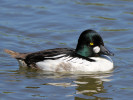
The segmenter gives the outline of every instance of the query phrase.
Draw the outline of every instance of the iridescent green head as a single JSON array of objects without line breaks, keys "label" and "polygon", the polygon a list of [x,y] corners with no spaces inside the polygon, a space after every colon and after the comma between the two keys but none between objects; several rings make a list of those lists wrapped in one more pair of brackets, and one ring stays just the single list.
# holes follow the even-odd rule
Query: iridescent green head
[{"label": "iridescent green head", "polygon": [[101,54],[108,55],[113,55],[113,53],[112,53],[104,47],[104,43],[101,37],[96,31],[88,29],[88,30],[83,31],[80,36],[78,40],[78,43],[76,49],[76,53],[82,56],[87,57],[91,57],[100,56]]}]

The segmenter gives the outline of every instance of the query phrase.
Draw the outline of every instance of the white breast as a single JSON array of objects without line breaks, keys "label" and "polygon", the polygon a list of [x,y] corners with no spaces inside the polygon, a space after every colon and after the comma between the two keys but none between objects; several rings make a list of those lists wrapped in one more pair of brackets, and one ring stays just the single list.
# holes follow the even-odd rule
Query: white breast
[{"label": "white breast", "polygon": [[81,58],[74,58],[67,56],[69,57],[63,57],[56,60],[46,60],[39,62],[36,63],[36,64],[40,69],[48,71],[60,72],[65,71],[73,71],[71,72],[80,71],[91,72],[104,71],[108,71],[113,69],[113,63],[110,57],[106,56],[102,57],[92,57],[90,58],[96,60],[96,62],[90,62]]}]

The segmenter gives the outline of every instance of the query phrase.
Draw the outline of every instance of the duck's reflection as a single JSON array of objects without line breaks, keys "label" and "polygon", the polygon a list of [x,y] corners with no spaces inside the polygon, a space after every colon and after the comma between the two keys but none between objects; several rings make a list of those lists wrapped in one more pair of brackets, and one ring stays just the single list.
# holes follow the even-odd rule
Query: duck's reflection
[{"label": "duck's reflection", "polygon": [[[105,93],[107,92],[105,88],[104,90],[104,84],[103,86],[104,82],[111,81],[111,79],[107,78],[113,75],[109,74],[98,74],[96,75],[81,76],[77,78],[76,81],[74,81],[77,85],[76,90],[76,94],[80,94],[84,95],[81,100],[85,97],[84,96],[94,97],[95,99],[98,98],[95,94]],[[75,98],[75,100],[78,100],[80,97],[81,99],[81,97],[77,95]],[[104,98],[105,100],[105,97]]]},{"label": "duck's reflection", "polygon": [[78,79],[76,83],[78,84],[77,88],[75,89],[77,90],[76,93],[77,94],[82,94],[90,96],[93,96],[91,95],[101,92],[99,93],[104,92],[105,92],[103,85],[103,82],[97,79],[91,78],[83,77],[79,79]]},{"label": "duck's reflection", "polygon": [[[60,95],[60,91],[66,92],[68,93],[68,89],[71,89],[69,90],[71,94],[69,94],[75,98],[75,100],[87,100],[91,98],[95,99],[99,99],[101,100],[101,98],[104,99],[112,99],[102,95],[107,93],[107,89],[104,87],[104,83],[111,81],[110,77],[112,76],[112,72],[106,73],[90,74],[68,73],[61,73],[45,72],[41,72],[25,70],[20,69],[19,72],[19,73],[23,74],[27,77],[30,78],[34,78],[32,77],[39,79],[43,79],[45,83],[41,84],[47,86],[52,85],[50,86],[55,86],[56,89],[60,89],[57,87],[65,87],[60,90],[59,93]],[[67,97],[68,95],[68,94],[66,95]],[[53,92],[52,90],[51,92]],[[41,89],[41,86],[40,87]],[[58,92],[57,93],[58,95]]]}]

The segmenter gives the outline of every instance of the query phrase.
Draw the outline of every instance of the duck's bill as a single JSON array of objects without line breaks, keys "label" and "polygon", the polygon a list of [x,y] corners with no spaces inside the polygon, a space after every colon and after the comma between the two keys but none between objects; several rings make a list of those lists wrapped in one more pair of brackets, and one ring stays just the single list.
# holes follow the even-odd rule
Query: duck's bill
[{"label": "duck's bill", "polygon": [[104,55],[114,56],[114,54],[108,50],[108,49],[101,45],[100,48],[100,53]]}]

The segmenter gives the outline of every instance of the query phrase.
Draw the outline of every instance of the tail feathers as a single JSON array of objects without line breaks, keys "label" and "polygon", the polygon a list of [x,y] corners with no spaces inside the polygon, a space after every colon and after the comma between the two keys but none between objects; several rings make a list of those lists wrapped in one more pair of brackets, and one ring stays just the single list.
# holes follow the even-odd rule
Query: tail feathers
[{"label": "tail feathers", "polygon": [[25,59],[25,58],[27,54],[19,53],[11,50],[5,49],[4,51],[10,55],[11,55],[11,57],[18,59]]}]

